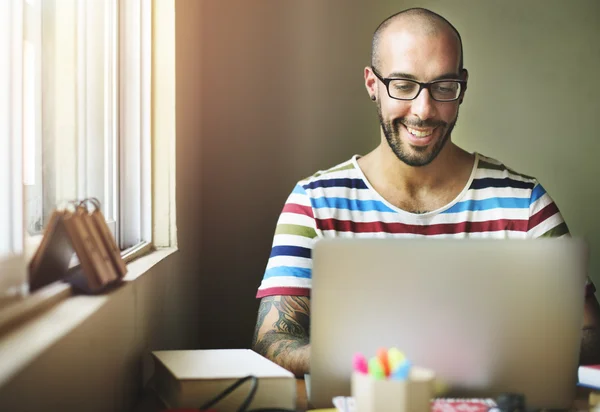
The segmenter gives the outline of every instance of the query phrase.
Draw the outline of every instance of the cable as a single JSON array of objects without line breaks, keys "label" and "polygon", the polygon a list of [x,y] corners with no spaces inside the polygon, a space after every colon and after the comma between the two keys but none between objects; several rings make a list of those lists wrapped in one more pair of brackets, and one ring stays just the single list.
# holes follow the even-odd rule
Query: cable
[{"label": "cable", "polygon": [[244,400],[240,405],[237,412],[296,412],[293,410],[278,408],[263,408],[248,410],[247,409],[254,398],[259,382],[257,376],[250,375],[239,379],[215,397],[198,408],[201,411],[208,409],[230,394],[245,382],[251,380],[252,383],[248,394]]},{"label": "cable", "polygon": [[238,409],[238,412],[245,412],[255,395],[258,385],[258,379],[254,376],[252,376],[252,385],[250,390],[246,398],[242,403]]},{"label": "cable", "polygon": [[254,376],[250,375],[243,378],[238,379],[237,381],[228,387],[215,397],[198,408],[201,410],[205,410],[209,408],[227,396],[231,393],[246,381],[251,380],[252,384],[250,391],[248,395],[238,410],[238,412],[244,412],[248,405],[254,397],[258,383],[258,379]]}]

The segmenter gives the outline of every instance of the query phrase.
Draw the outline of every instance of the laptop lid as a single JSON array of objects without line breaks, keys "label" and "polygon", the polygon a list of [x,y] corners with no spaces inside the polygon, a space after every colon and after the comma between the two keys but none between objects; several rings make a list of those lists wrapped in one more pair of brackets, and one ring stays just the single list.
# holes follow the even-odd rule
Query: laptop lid
[{"label": "laptop lid", "polygon": [[454,239],[334,239],[319,240],[314,246],[311,303],[311,375],[310,402],[315,407],[328,407],[334,396],[349,395],[352,357],[357,351],[372,357],[380,347],[398,347],[416,365],[432,368],[451,387],[453,396],[475,396],[494,397],[503,392],[524,393],[528,406],[551,408],[570,407],[574,400],[587,271],[587,245],[579,239],[496,240]]}]

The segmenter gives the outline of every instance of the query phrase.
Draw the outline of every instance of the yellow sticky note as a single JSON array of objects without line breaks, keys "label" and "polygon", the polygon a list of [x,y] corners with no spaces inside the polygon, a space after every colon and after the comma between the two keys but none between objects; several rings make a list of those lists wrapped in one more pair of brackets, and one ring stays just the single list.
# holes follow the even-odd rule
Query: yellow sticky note
[{"label": "yellow sticky note", "polygon": [[388,357],[391,371],[395,371],[405,360],[405,356],[401,351],[396,348],[390,348],[388,351]]}]

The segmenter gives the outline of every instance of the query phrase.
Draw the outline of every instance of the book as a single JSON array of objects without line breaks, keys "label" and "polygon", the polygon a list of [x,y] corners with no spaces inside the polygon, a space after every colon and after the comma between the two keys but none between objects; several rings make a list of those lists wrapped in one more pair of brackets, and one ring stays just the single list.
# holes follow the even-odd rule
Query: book
[{"label": "book", "polygon": [[487,412],[496,407],[496,402],[490,398],[471,398],[473,399],[465,398],[436,398],[431,401],[431,412],[462,412],[466,411],[473,412]]},{"label": "book", "polygon": [[91,290],[97,290],[101,288],[112,280],[117,278],[116,274],[111,272],[112,268],[107,263],[101,254],[96,243],[96,239],[89,233],[88,227],[84,219],[84,213],[78,210],[75,212],[66,211],[62,220],[73,247],[80,262],[81,267]]},{"label": "book", "polygon": [[[218,395],[241,378],[251,375],[258,378],[257,391],[247,409],[273,408],[295,410],[296,402],[296,380],[292,373],[250,349],[211,349],[209,350],[172,350],[152,352],[155,369],[149,385],[155,391],[167,408],[198,408]],[[247,381],[210,408],[221,412],[236,411],[250,393],[251,382]]]},{"label": "book", "polygon": [[90,215],[92,221],[105,245],[119,278],[123,278],[127,272],[127,268],[121,256],[121,252],[106,223],[106,220],[98,206]]},{"label": "book", "polygon": [[[101,213],[98,201],[93,202],[96,209],[92,212],[82,205],[87,199],[72,210],[54,210],[46,226],[42,239],[29,264],[29,291],[34,291],[51,283],[58,280],[65,280],[81,291],[88,293],[98,293],[123,278],[127,270],[115,241]],[[78,265],[71,267],[74,253],[78,259]]]},{"label": "book", "polygon": [[595,388],[600,390],[600,365],[581,365],[578,369],[578,381],[579,385]]},{"label": "book", "polygon": [[[492,398],[435,398],[430,401],[431,407],[431,412],[488,412],[492,408],[498,407],[496,403]],[[334,411],[357,412],[356,403],[353,397],[344,397],[341,396],[333,398],[334,409],[317,409],[309,410],[309,412],[326,411]]]},{"label": "book", "polygon": [[119,277],[110,257],[104,241],[93,221],[93,219],[84,207],[78,207],[76,212],[83,226],[88,233],[89,237],[89,241],[93,243],[95,247],[94,250],[98,256],[98,261],[101,266],[99,272],[101,276],[100,284],[104,285],[114,281]]},{"label": "book", "polygon": [[52,214],[47,224],[40,244],[30,262],[29,267],[29,290],[32,292],[65,277],[69,267],[69,264],[75,252],[73,248],[68,235],[62,221],[64,212],[55,210]]}]

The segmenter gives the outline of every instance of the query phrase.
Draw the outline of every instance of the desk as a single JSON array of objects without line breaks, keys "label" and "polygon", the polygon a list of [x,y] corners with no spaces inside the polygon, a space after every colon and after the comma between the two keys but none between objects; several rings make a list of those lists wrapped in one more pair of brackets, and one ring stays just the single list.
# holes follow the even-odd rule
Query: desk
[{"label": "desk", "polygon": [[302,412],[306,411],[308,408],[308,402],[305,383],[304,379],[296,379],[296,388],[297,398],[296,407],[297,411]]},{"label": "desk", "polygon": [[[303,379],[296,379],[297,395],[297,405],[296,409],[300,412],[305,412],[308,407],[308,403],[305,382]],[[572,408],[579,411],[585,411],[589,410],[588,402],[590,390],[586,388],[581,387],[577,387],[576,399]]]},{"label": "desk", "polygon": [[[132,411],[135,412],[159,412],[167,408],[166,407],[155,392],[146,387],[137,402]],[[304,379],[296,379],[296,395],[297,397],[296,408],[298,412],[306,412],[308,408],[308,402],[305,383]]]},{"label": "desk", "polygon": [[[160,401],[156,395],[151,391],[146,390],[139,402],[134,409],[134,412],[158,412],[164,409],[164,405]],[[296,408],[298,412],[305,412],[308,408],[308,403],[305,382],[303,379],[296,379],[297,400],[297,404]],[[587,389],[577,387],[577,396],[573,408],[577,410],[589,410],[588,404],[589,390]]]}]

